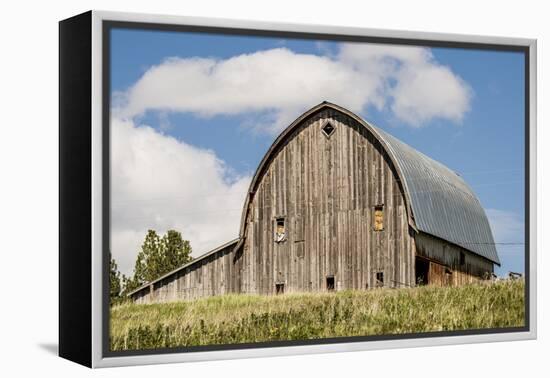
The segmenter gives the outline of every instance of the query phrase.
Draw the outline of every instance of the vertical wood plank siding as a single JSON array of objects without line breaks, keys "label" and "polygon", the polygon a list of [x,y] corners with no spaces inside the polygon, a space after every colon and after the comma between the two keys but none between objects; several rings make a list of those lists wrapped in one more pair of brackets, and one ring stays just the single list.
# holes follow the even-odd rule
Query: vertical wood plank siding
[{"label": "vertical wood plank siding", "polygon": [[170,275],[132,294],[132,299],[138,303],[156,303],[194,299],[207,296],[221,295],[233,292],[240,292],[238,282],[240,273],[235,271],[236,265],[233,261],[235,242],[181,270],[177,271]]},{"label": "vertical wood plank siding", "polygon": [[[415,235],[415,240],[418,256],[423,257],[430,260],[430,267],[429,280],[430,284],[439,285],[445,285],[449,284],[455,286],[474,282],[487,277],[493,272],[493,263],[460,247],[423,233]],[[464,260],[464,264],[461,265],[460,256],[463,252]],[[444,277],[450,271],[450,278]]]},{"label": "vertical wood plank siding", "polygon": [[[274,294],[278,283],[284,283],[285,292],[326,291],[327,277],[334,277],[335,290],[375,287],[376,272],[384,272],[384,287],[414,286],[414,248],[409,229],[403,191],[392,163],[387,154],[373,136],[353,119],[333,110],[327,109],[305,120],[287,139],[280,149],[274,152],[273,157],[259,181],[249,205],[242,262],[243,285],[239,290],[251,293]],[[275,243],[275,217],[285,217],[286,241]],[[384,230],[374,231],[374,208],[383,204]],[[329,138],[323,133],[322,127],[328,120],[335,129]]]}]

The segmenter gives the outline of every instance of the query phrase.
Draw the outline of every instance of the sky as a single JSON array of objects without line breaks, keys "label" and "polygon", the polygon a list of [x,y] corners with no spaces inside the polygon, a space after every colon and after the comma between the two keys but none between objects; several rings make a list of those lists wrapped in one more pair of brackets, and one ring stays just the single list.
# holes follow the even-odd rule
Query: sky
[{"label": "sky", "polygon": [[129,276],[147,230],[154,229],[161,234],[175,228],[191,243],[195,257],[237,236],[244,197],[255,169],[277,135],[303,112],[325,100],[342,106],[460,174],[477,195],[489,219],[502,265],[495,270],[499,276],[509,271],[524,272],[524,58],[522,53],[455,48],[439,48],[225,35],[198,33],[113,29],[111,36],[111,251],[123,273]]}]

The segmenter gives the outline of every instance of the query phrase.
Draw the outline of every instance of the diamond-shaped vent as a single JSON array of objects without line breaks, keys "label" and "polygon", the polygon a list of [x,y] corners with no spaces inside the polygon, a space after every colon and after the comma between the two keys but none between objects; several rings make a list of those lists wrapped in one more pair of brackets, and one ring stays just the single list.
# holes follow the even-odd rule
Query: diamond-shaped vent
[{"label": "diamond-shaped vent", "polygon": [[322,128],[323,133],[328,137],[330,137],[333,133],[335,131],[335,127],[329,122],[327,122]]}]

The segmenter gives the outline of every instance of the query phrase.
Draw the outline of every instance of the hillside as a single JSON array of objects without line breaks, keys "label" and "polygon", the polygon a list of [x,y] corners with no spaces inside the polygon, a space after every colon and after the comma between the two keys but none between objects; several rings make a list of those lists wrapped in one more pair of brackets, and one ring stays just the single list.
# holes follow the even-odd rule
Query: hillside
[{"label": "hillside", "polygon": [[246,343],[279,340],[294,340],[335,337],[414,333],[421,332],[512,327],[522,326],[524,321],[524,280],[487,283],[450,288],[422,287],[407,289],[380,289],[365,291],[346,291],[334,293],[318,293],[288,294],[276,296],[230,295],[206,298],[193,301],[146,305],[124,304],[111,308],[111,350],[119,350],[219,344]]}]

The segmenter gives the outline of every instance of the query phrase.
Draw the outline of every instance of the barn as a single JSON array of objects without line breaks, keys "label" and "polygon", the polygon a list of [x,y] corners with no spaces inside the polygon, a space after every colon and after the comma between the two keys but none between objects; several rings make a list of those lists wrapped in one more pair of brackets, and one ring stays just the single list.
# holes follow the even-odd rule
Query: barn
[{"label": "barn", "polygon": [[129,293],[130,298],[139,303],[149,303],[191,299],[228,293],[275,294],[389,287],[396,288],[423,285],[459,285],[490,277],[496,264],[500,264],[487,216],[474,192],[458,174],[338,105],[324,102],[304,113],[279,135],[267,152],[253,176],[243,207],[238,237],[199,257],[193,261]]}]

